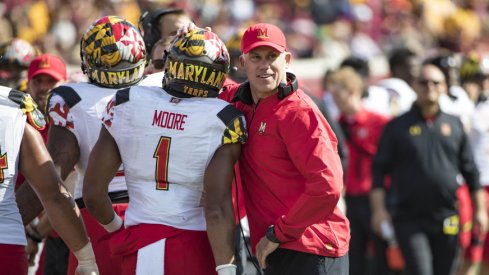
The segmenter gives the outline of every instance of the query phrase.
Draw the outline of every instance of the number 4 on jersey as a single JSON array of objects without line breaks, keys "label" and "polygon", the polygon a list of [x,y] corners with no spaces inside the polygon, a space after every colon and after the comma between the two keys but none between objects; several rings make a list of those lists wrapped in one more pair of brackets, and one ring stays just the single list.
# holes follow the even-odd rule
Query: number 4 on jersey
[{"label": "number 4 on jersey", "polygon": [[157,190],[168,190],[169,185],[168,182],[168,171],[169,153],[171,141],[171,138],[162,136],[159,141],[154,154],[154,158],[156,158],[156,169],[155,173],[156,187]]},{"label": "number 4 on jersey", "polygon": [[4,153],[2,156],[0,151],[0,183],[3,183],[4,181],[4,169],[7,169],[8,167],[7,153]]}]

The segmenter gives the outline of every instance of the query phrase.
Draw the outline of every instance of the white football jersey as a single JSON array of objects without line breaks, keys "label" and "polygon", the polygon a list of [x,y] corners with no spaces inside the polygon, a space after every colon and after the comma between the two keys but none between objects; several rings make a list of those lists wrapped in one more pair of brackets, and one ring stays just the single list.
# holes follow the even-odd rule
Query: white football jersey
[{"label": "white football jersey", "polygon": [[[71,83],[66,85],[60,86],[52,90],[52,94],[48,100],[48,114],[50,119],[50,123],[57,126],[64,127],[71,131],[75,136],[78,142],[80,153],[79,161],[76,165],[77,177],[77,181],[75,185],[74,196],[77,199],[82,197],[83,181],[88,163],[89,155],[98,138],[102,124],[100,120],[108,102],[118,89],[103,88],[89,83]],[[125,181],[121,169],[109,185],[109,192],[126,190]]]},{"label": "white football jersey", "polygon": [[158,87],[149,87],[135,86],[130,88],[119,90],[108,106],[102,121],[117,143],[123,163],[130,200],[125,216],[125,226],[140,224],[162,224],[188,230],[207,230],[202,204],[204,171],[215,152],[221,145],[229,143],[243,143],[246,139],[244,115],[225,101],[215,98],[182,98],[174,97]]},{"label": "white football jersey", "polygon": [[0,127],[1,131],[0,140],[0,243],[5,244],[26,245],[26,238],[24,232],[24,228],[15,198],[15,183],[18,170],[19,152],[27,118],[31,119],[32,114],[39,111],[35,109],[32,98],[26,94],[6,87],[0,86]]},{"label": "white football jersey", "polygon": [[138,86],[151,86],[162,87],[162,81],[164,76],[164,72],[156,72],[158,73],[153,73],[145,76],[138,84]]},{"label": "white football jersey", "polygon": [[463,124],[465,129],[467,132],[470,128],[471,117],[474,111],[474,105],[463,88],[460,86],[451,86],[449,89],[451,97],[447,94],[443,94],[439,97],[439,101],[440,107],[442,111],[455,116],[459,117]]},{"label": "white football jersey", "polygon": [[486,100],[476,105],[475,110],[471,118],[472,118],[471,123],[470,122],[471,128],[469,134],[470,141],[473,151],[475,161],[479,169],[480,175],[480,181],[481,185],[485,186],[489,186],[489,101]]}]

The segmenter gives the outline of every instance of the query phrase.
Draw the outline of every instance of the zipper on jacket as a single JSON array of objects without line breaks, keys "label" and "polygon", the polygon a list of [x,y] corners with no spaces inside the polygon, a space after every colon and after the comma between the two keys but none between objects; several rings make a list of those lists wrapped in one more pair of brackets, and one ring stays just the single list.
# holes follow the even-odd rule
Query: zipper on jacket
[{"label": "zipper on jacket", "polygon": [[247,124],[248,130],[247,128],[248,134],[251,127],[252,122],[254,118],[256,110],[257,107],[260,102],[261,99],[260,98],[256,104],[253,104],[252,115],[250,119],[250,121],[248,125]]}]

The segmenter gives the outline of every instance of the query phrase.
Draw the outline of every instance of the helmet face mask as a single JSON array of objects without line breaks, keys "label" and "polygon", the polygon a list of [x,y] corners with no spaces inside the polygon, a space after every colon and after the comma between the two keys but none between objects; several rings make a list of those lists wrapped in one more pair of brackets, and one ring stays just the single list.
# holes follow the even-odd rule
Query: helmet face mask
[{"label": "helmet face mask", "polygon": [[230,61],[228,52],[225,45],[215,33],[202,29],[196,29],[183,36],[175,37],[164,57],[165,63],[165,75],[163,81],[163,88],[179,93],[187,97],[216,97],[224,82],[225,76],[229,71],[229,67]]},{"label": "helmet face mask", "polygon": [[88,77],[92,83],[105,87],[114,88],[120,88],[132,85],[140,81],[143,76],[146,58],[146,51],[143,40],[137,28],[126,20],[115,16],[105,16],[93,23],[87,30],[83,36],[80,45],[80,52],[82,63],[82,70]]}]

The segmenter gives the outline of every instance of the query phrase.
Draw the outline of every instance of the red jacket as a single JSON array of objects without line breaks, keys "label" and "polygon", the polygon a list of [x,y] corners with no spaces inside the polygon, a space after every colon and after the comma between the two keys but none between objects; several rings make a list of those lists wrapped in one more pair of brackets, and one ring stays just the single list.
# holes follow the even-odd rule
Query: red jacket
[{"label": "red jacket", "polygon": [[[264,235],[268,227],[274,223],[277,237],[282,242],[280,247],[319,255],[334,257],[342,256],[347,253],[350,238],[348,221],[337,205],[343,185],[342,179],[343,173],[337,150],[337,140],[332,130],[311,99],[300,89],[281,100],[274,95],[261,100],[258,104],[247,104],[241,101],[235,102],[235,106],[245,114],[249,137],[247,142],[242,148],[242,153],[239,161],[246,207],[250,228],[251,241],[253,249]],[[239,85],[232,85],[225,88],[220,98],[231,100]]]},{"label": "red jacket", "polygon": [[367,196],[371,190],[372,184],[371,169],[373,157],[377,150],[377,145],[384,127],[390,118],[377,113],[362,109],[353,116],[348,118],[344,116],[340,116],[340,123],[345,131],[346,140],[347,142],[349,155],[348,166],[345,182],[347,195],[356,196]]}]

